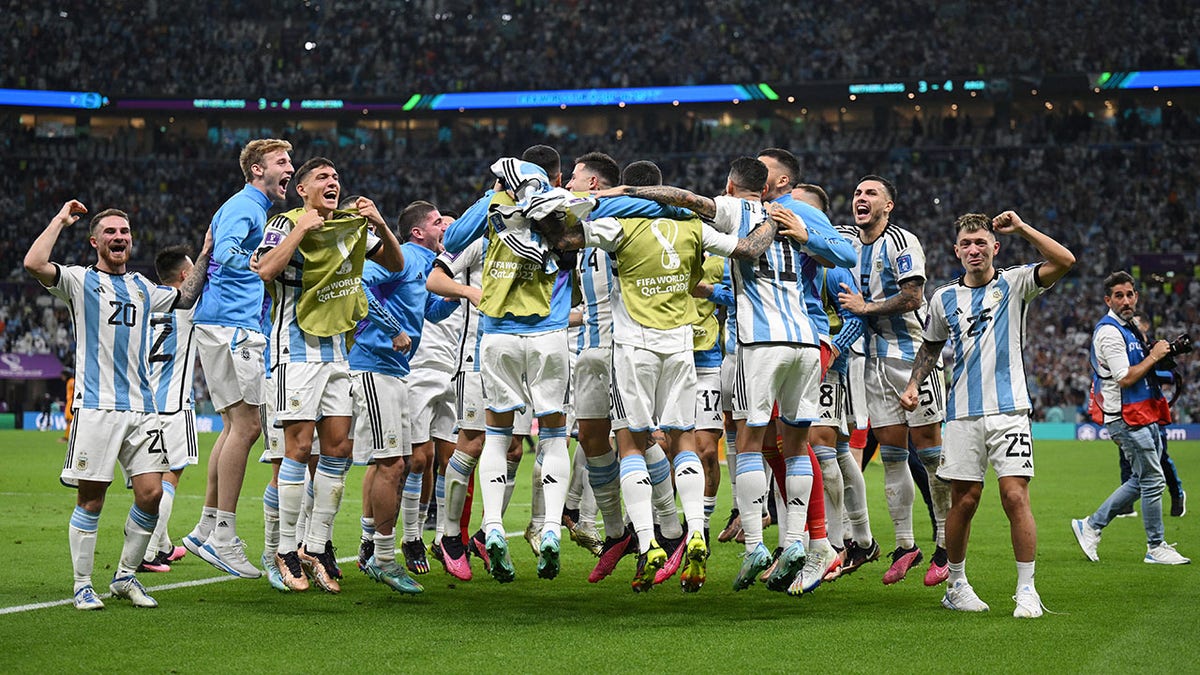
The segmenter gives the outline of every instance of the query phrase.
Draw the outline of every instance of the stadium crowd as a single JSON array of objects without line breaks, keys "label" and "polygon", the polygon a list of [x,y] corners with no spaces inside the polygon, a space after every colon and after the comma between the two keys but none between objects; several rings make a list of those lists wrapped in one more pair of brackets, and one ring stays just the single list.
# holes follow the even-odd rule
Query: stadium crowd
[{"label": "stadium crowd", "polygon": [[[96,3],[72,0],[51,4],[4,1],[0,13],[0,61],[28,66],[2,71],[0,87],[99,91],[111,95],[185,95],[205,90],[231,96],[393,96],[435,92],[641,86],[743,82],[789,83],[820,80],[968,75],[1036,78],[1044,74],[1198,67],[1200,60],[1200,9],[1192,2],[1165,0],[1139,3],[1135,9],[1102,0],[1073,0],[1061,6],[1027,1],[998,4],[889,0],[850,10],[839,5],[786,4],[767,11],[730,2],[667,0],[655,4],[656,21],[643,21],[644,8],[636,5],[517,0],[495,3],[455,0],[289,2],[282,0],[187,3],[106,1],[96,17]],[[1054,30],[999,31],[979,40],[980,26],[1054,26]],[[619,41],[595,26],[622,26]],[[742,40],[750,35],[771,35],[771,40]],[[110,49],[112,39],[122,42],[122,50]]]}]

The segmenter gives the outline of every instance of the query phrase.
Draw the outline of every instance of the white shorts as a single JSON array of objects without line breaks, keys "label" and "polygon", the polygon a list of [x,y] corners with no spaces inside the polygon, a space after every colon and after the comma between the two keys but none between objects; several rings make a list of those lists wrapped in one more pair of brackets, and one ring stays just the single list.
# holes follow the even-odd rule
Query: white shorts
[{"label": "white shorts", "polygon": [[695,426],[696,430],[707,430],[724,431],[724,424],[722,406],[722,367],[709,367],[707,368],[696,368],[696,395]]},{"label": "white shorts", "polygon": [[695,427],[695,401],[696,375],[693,352],[687,351],[671,354],[664,354],[624,344],[613,344],[614,417],[620,416],[626,421],[630,430],[636,432],[648,431],[654,428],[690,430]]},{"label": "white shorts", "polygon": [[857,354],[852,352],[848,358],[849,384],[849,399],[857,404],[854,408],[852,421],[855,429],[866,429],[870,420],[865,404],[866,398],[866,389],[864,373],[865,363],[865,356]]},{"label": "white shorts", "polygon": [[989,462],[999,478],[1011,476],[1034,477],[1031,428],[1028,412],[1013,412],[947,421],[943,433],[942,455],[937,474],[940,479],[982,482]]},{"label": "white shorts", "polygon": [[[478,371],[461,371],[456,377],[458,429],[482,432],[486,429],[485,403],[483,393],[482,373]],[[524,414],[519,412],[514,415],[513,430],[514,435],[531,435],[532,416],[527,410]]]},{"label": "white shorts", "polygon": [[737,383],[737,353],[735,348],[735,353],[727,353],[724,357],[720,369],[722,400],[722,412],[731,413],[734,420],[745,420],[746,412],[740,401],[740,397],[734,395],[735,388]]},{"label": "white shorts", "polygon": [[353,460],[356,465],[366,465],[378,458],[405,457],[411,455],[412,451],[409,434],[410,411],[408,387],[404,379],[384,374],[370,372],[352,371],[354,399],[353,448]]},{"label": "white shorts", "polygon": [[592,420],[609,418],[612,400],[612,347],[600,347],[582,350],[576,360],[572,374],[574,396],[573,401],[575,418]]},{"label": "white shorts", "polygon": [[565,412],[570,370],[566,329],[531,335],[520,335],[500,333],[485,333],[481,338],[482,375],[487,409],[498,412],[532,409],[533,416],[540,417],[550,414]]},{"label": "white shorts", "polygon": [[158,415],[153,413],[99,410],[81,408],[76,411],[69,439],[68,448],[60,479],[66,485],[74,487],[81,481],[111,483],[114,476],[114,466],[119,462],[127,476],[170,471],[171,467]]},{"label": "white shorts", "polygon": [[216,411],[220,412],[240,401],[256,406],[264,402],[264,384],[265,374],[264,357],[267,341],[263,334],[245,329],[205,324],[195,324],[196,344],[211,401]]},{"label": "white shorts", "polygon": [[454,374],[439,370],[427,368],[415,368],[405,379],[408,386],[408,394],[409,408],[412,412],[409,421],[409,439],[411,444],[422,444],[433,438],[452,442],[456,440],[455,428],[456,420]]},{"label": "white shorts", "polygon": [[937,368],[919,387],[919,405],[911,413],[900,406],[899,399],[911,376],[913,364],[900,359],[867,357],[865,361],[864,372],[866,406],[871,424],[874,428],[903,424],[913,428],[941,422],[945,415],[945,386],[942,368]]},{"label": "white shorts", "polygon": [[195,425],[195,414],[193,410],[182,410],[172,414],[160,415],[160,424],[171,470],[181,470],[190,465],[198,464],[198,444]]},{"label": "white shorts", "polygon": [[[267,379],[266,384],[267,390],[266,403],[260,407],[260,412],[264,443],[264,449],[259,459],[259,463],[269,463],[283,460],[285,453],[285,442],[283,424],[277,418],[275,409],[276,395],[274,384],[274,379]],[[320,456],[320,446],[319,435],[314,427],[310,456]],[[350,433],[353,439],[353,426]]]},{"label": "white shorts", "polygon": [[351,417],[353,410],[350,373],[346,361],[311,363],[282,363],[273,367],[272,376],[276,390],[276,420],[283,423],[295,421],[315,421],[323,417]]},{"label": "white shorts", "polygon": [[831,427],[837,429],[838,433],[847,437],[854,424],[854,410],[850,387],[846,386],[846,376],[837,371],[829,370],[820,385],[817,403],[818,409],[818,419],[813,422],[813,426]]},{"label": "white shorts", "polygon": [[793,425],[813,422],[817,417],[817,396],[821,377],[820,349],[814,346],[802,346],[786,344],[751,344],[738,347],[738,367],[734,393],[744,402],[740,405],[747,413],[747,425],[764,426],[770,422],[773,407],[777,402],[781,421]]}]

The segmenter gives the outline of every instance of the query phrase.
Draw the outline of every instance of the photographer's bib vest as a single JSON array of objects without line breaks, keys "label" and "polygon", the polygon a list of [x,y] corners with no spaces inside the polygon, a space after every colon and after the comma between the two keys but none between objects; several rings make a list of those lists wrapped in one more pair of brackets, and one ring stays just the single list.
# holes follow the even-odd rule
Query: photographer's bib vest
[{"label": "photographer's bib vest", "polygon": [[[1171,423],[1171,415],[1168,403],[1161,393],[1157,375],[1152,370],[1132,386],[1121,388],[1120,417],[1126,424],[1136,427],[1156,423],[1165,425]],[[1089,403],[1089,413],[1093,421],[1099,424],[1106,423],[1102,391],[1104,379],[1099,373],[1099,364],[1093,344],[1089,354],[1089,361],[1093,374],[1093,380]],[[1117,328],[1125,342],[1130,365],[1135,365],[1146,358],[1146,347],[1145,343],[1127,327],[1106,314],[1097,324],[1096,329],[1105,324]]]}]

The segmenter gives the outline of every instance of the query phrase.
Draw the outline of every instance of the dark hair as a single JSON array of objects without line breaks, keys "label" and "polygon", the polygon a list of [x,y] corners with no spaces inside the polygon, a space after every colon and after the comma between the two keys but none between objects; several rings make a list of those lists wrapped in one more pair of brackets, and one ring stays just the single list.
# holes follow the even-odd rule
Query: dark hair
[{"label": "dark hair", "polygon": [[546,173],[548,178],[553,182],[555,178],[561,174],[561,159],[558,151],[551,147],[546,145],[535,145],[528,148],[523,152],[521,157],[522,161],[530,162],[542,168]]},{"label": "dark hair", "polygon": [[1127,283],[1133,285],[1136,292],[1136,284],[1132,276],[1127,272],[1123,270],[1119,270],[1108,275],[1104,280],[1105,297],[1109,297],[1112,293],[1112,290],[1115,286]]},{"label": "dark hair", "polygon": [[731,164],[729,180],[740,188],[760,193],[766,185],[769,172],[765,164],[757,158],[749,157],[737,157]]},{"label": "dark hair", "polygon": [[859,179],[858,184],[868,181],[875,181],[881,183],[887,192],[889,200],[895,202],[897,199],[897,192],[895,186],[888,180],[880,176],[873,174],[867,174]]},{"label": "dark hair", "polygon": [[604,153],[593,151],[580,156],[575,159],[576,164],[582,164],[585,168],[594,173],[605,183],[605,187],[612,187],[617,185],[621,179],[620,167],[612,157]]},{"label": "dark hair", "polygon": [[956,237],[960,233],[964,231],[969,232],[985,231],[990,232],[994,232],[991,218],[982,213],[966,213],[957,218],[954,224]]},{"label": "dark hair", "polygon": [[816,197],[819,203],[819,207],[822,212],[828,214],[829,212],[830,201],[828,195],[824,189],[817,185],[807,183],[797,184],[795,188],[803,191]]},{"label": "dark hair", "polygon": [[663,178],[661,170],[652,160],[639,160],[630,163],[624,169],[620,178],[620,183],[629,186],[654,186],[662,184]]},{"label": "dark hair", "polygon": [[400,238],[402,242],[407,242],[411,240],[411,233],[413,228],[419,225],[427,217],[429,213],[438,209],[435,205],[427,201],[419,200],[407,205],[402,211],[399,217],[398,224]]},{"label": "dark hair", "polygon": [[800,166],[799,161],[793,153],[781,148],[766,148],[758,153],[758,157],[769,157],[780,163],[783,167],[789,179],[789,184],[795,183],[800,180]]},{"label": "dark hair", "polygon": [[186,245],[175,245],[157,251],[154,262],[155,270],[160,284],[168,285],[176,279],[190,254],[190,248]]},{"label": "dark hair", "polygon": [[353,194],[342,198],[338,205],[338,210],[346,210],[355,208],[357,202],[363,195]]},{"label": "dark hair", "polygon": [[116,216],[125,220],[128,225],[130,221],[129,215],[124,211],[114,208],[108,208],[97,213],[89,222],[89,232],[93,236],[101,220],[110,216]]},{"label": "dark hair", "polygon": [[307,175],[318,168],[329,167],[336,170],[336,167],[332,160],[327,158],[318,156],[310,159],[303,163],[300,168],[296,170],[293,178],[296,183],[302,182]]}]

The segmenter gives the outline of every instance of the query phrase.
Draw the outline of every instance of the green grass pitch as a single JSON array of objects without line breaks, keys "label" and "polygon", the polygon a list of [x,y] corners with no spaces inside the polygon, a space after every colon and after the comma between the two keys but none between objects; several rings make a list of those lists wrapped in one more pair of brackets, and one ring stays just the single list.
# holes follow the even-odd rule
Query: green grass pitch
[{"label": "green grass pitch", "polygon": [[[230,580],[153,591],[162,585],[221,578],[214,569],[189,555],[169,573],[140,575],[161,604],[156,610],[135,610],[127,602],[109,600],[103,612],[82,613],[65,604],[21,611],[15,608],[69,599],[72,579],[65,531],[75,496],[56,481],[64,450],[55,433],[0,431],[0,544],[7,566],[0,592],[3,672],[388,672],[493,670],[515,672],[797,672],[1199,672],[1200,664],[1200,512],[1166,520],[1167,538],[1198,563],[1178,568],[1145,565],[1141,519],[1119,519],[1105,531],[1098,564],[1086,561],[1069,530],[1069,521],[1094,509],[1118,481],[1115,446],[1107,442],[1037,442],[1032,502],[1039,529],[1037,586],[1050,613],[1038,621],[1012,618],[1015,573],[1005,520],[991,475],[974,526],[966,571],[992,612],[969,616],[941,609],[942,588],[925,588],[917,571],[895,587],[881,585],[884,559],[800,599],[767,592],[760,584],[736,595],[730,589],[741,545],[714,543],[707,586],[695,596],[680,593],[677,577],[645,595],[631,592],[632,558],[625,558],[614,576],[595,586],[585,582],[594,558],[565,540],[560,578],[549,582],[536,577],[534,557],[520,537],[510,539],[518,574],[514,584],[497,585],[473,559],[474,581],[455,583],[435,561],[420,597],[403,597],[366,578],[346,562],[342,595],[276,593],[264,581]],[[104,591],[120,551],[122,524],[131,499],[124,489],[113,488],[101,519],[94,582]],[[265,465],[251,464],[243,491],[238,528],[254,561],[261,551],[261,493],[270,473]],[[192,527],[202,505],[203,465],[188,470],[179,489],[171,530],[176,541]],[[352,471],[334,536],[341,557],[357,551],[361,469]],[[866,471],[874,533],[885,550],[892,548],[892,529],[882,497],[882,468],[874,463]],[[1200,498],[1200,442],[1170,446],[1185,483]],[[518,532],[528,519],[528,459],[505,526]],[[928,520],[918,505],[915,521],[920,543],[931,554]],[[728,484],[723,483],[713,529],[718,531],[729,509]],[[205,458],[214,435],[200,438]]]}]

